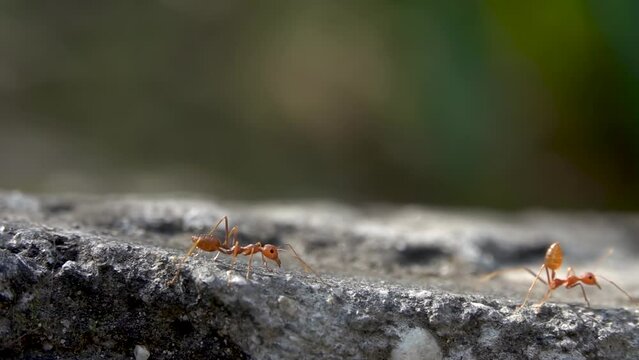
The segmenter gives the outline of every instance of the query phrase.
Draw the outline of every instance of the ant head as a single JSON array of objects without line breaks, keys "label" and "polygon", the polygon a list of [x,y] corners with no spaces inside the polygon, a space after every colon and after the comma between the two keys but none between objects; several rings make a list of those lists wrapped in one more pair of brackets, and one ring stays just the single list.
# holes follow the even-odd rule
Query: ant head
[{"label": "ant head", "polygon": [[201,237],[200,235],[193,235],[191,238],[193,243],[197,242]]},{"label": "ant head", "polygon": [[586,272],[581,278],[581,279],[584,284],[591,285],[595,285],[600,289],[601,289],[600,285],[598,283],[596,278],[594,274],[590,272]]},{"label": "ant head", "polygon": [[281,262],[278,255],[278,251],[277,247],[273,245],[268,244],[264,246],[262,250],[262,254],[269,259],[275,261],[279,267],[281,266]]}]

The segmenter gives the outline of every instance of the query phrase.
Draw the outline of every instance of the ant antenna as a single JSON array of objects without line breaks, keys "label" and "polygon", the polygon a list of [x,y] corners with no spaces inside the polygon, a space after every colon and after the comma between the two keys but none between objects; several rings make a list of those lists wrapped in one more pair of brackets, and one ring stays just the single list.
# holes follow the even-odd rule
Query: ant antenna
[{"label": "ant antenna", "polygon": [[[637,302],[637,299],[635,299],[613,281],[600,274],[597,274],[597,277],[602,278],[610,283],[627,296],[631,302]],[[606,252],[599,257],[595,263],[595,269],[599,267],[603,262],[605,260],[609,257],[614,253],[614,249],[613,248],[609,248]]]},{"label": "ant antenna", "polygon": [[[324,284],[328,286],[328,284],[322,280],[318,273],[314,270],[304,261],[301,258],[290,244],[284,244],[290,249],[293,254],[291,255],[295,258],[301,263],[303,267],[305,272],[311,272]],[[287,251],[287,249],[277,249],[280,250]]]},{"label": "ant antenna", "polygon": [[631,302],[637,302],[637,300],[635,299],[613,281],[601,275],[597,275],[597,277],[602,278],[610,283],[623,293],[629,298]]}]

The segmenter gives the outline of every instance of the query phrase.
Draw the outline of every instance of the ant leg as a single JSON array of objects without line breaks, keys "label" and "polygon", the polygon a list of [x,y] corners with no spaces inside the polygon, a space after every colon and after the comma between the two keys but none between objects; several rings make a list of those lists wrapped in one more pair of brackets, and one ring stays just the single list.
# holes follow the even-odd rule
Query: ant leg
[{"label": "ant leg", "polygon": [[550,270],[550,274],[548,274],[548,269],[546,269],[547,274],[547,278],[549,286],[552,287],[555,279],[556,277],[556,272],[553,268],[553,270]]},{"label": "ant leg", "polygon": [[568,289],[572,288],[576,286],[580,286],[580,287],[582,291],[583,296],[587,304],[587,307],[590,308],[590,303],[588,298],[587,297],[584,286],[580,283],[576,283],[571,286],[566,286],[567,290]]},{"label": "ant leg", "polygon": [[233,237],[233,241],[234,245],[237,241],[238,243],[240,242],[236,240],[239,233],[239,228],[236,226],[234,226],[231,230],[230,232],[227,232],[224,243],[223,242],[223,247],[227,248],[228,247],[228,243],[231,238],[231,236]]},{"label": "ant leg", "polygon": [[268,263],[263,253],[261,252],[262,265],[270,272],[272,271],[270,267],[269,268]]},{"label": "ant leg", "polygon": [[225,223],[225,231],[227,235],[229,233],[228,226],[228,220],[227,216],[223,216],[214,227],[210,230],[208,234],[209,236],[214,234],[217,229],[222,222],[223,220]]},{"label": "ant leg", "polygon": [[231,271],[235,270],[235,266],[237,261],[237,254],[232,254],[231,269],[230,269]]},{"label": "ant leg", "polygon": [[554,289],[553,285],[553,281],[551,281],[555,279],[555,270],[551,270],[550,273],[547,267],[546,268],[546,273],[548,281],[548,289],[540,303],[536,304],[535,307],[541,307],[549,298],[551,294]]},{"label": "ant leg", "polygon": [[250,273],[252,269],[253,265],[253,260],[255,252],[259,251],[263,255],[261,252],[262,246],[261,242],[257,242],[256,244],[255,242],[253,249],[252,249],[250,254],[248,263],[247,274],[246,276],[247,280],[250,278]]},{"label": "ant leg", "polygon": [[545,268],[547,272],[547,269],[545,264],[543,264],[540,268],[533,281],[523,302],[517,309],[518,310],[522,308],[526,305],[532,291],[537,282],[540,278],[541,273]]},{"label": "ant leg", "polygon": [[253,260],[254,254],[254,252],[250,252],[252,253],[250,254],[248,264],[246,278],[248,281],[250,278],[250,273],[252,269]]},{"label": "ant leg", "polygon": [[236,235],[239,231],[239,227],[235,226],[229,231],[228,217],[224,215],[218,222],[209,232],[208,234],[209,236],[214,235],[215,232],[221,223],[224,222],[225,226],[225,239],[222,245],[224,248],[228,248],[228,243],[231,237],[231,235]]},{"label": "ant leg", "polygon": [[232,254],[231,267],[227,272],[227,286],[230,286],[231,282],[231,276],[235,269],[236,259],[237,261],[237,256],[236,254]]},{"label": "ant leg", "polygon": [[536,304],[535,307],[541,307],[550,297],[554,289],[549,288],[546,292],[543,298],[540,303]]},{"label": "ant leg", "polygon": [[183,268],[186,261],[192,254],[199,244],[201,240],[199,240],[193,244],[189,250],[186,255],[178,265],[178,269],[176,274],[173,279],[169,281],[168,286],[173,285],[178,278]]},{"label": "ant leg", "polygon": [[231,269],[227,271],[228,275],[227,286],[230,286],[231,277],[231,273],[235,270],[235,266],[239,252],[239,243],[236,237],[234,237],[234,244],[232,248],[231,249],[223,250],[224,253],[228,255],[232,256],[231,265]]},{"label": "ant leg", "polygon": [[553,269],[549,271],[548,267],[546,267],[546,272],[548,284],[548,289],[540,303],[536,304],[535,307],[541,307],[550,297],[553,291],[556,289],[554,281],[556,276],[556,273],[554,269]]},{"label": "ant leg", "polygon": [[[485,275],[481,277],[479,281],[482,282],[488,281],[504,273],[522,270],[524,270],[530,274],[534,277],[536,276],[536,275],[533,270],[530,269],[526,267],[517,267],[513,268],[508,268],[494,271]],[[541,278],[537,279],[544,284],[547,285],[547,282]]]},{"label": "ant leg", "polygon": [[[581,283],[577,282],[570,286],[566,286],[567,289],[574,288],[572,287],[578,286],[580,287],[584,298],[587,304],[587,307],[590,308],[590,303],[588,298],[587,297],[584,286]],[[567,272],[567,277],[576,276],[576,274],[573,268],[572,267],[568,267]]]}]

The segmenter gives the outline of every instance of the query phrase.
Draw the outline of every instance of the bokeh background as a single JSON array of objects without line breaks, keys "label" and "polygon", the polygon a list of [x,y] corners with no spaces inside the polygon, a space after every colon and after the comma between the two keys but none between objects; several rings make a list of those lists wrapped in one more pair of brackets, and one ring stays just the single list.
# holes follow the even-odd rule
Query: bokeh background
[{"label": "bokeh background", "polygon": [[511,1],[387,1],[272,1],[262,2],[167,0],[100,2],[66,1],[37,4],[21,1],[3,1],[0,6],[0,188],[39,192],[193,192],[231,199],[331,198],[349,202],[391,202],[514,209],[531,207],[639,210],[639,1],[538,1],[525,4]]}]

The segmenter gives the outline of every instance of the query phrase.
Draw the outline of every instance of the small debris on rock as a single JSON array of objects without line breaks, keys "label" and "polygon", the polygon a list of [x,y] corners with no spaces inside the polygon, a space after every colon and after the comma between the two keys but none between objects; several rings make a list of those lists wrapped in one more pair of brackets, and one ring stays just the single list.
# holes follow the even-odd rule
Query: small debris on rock
[{"label": "small debris on rock", "polygon": [[239,285],[246,285],[249,283],[248,282],[245,277],[242,276],[231,270],[228,270],[227,272],[228,284]]},{"label": "small debris on rock", "polygon": [[279,308],[285,313],[290,316],[295,316],[298,310],[298,308],[296,302],[292,299],[288,297],[281,295],[280,295],[277,300]]},{"label": "small debris on rock", "polygon": [[413,328],[404,332],[400,335],[401,339],[395,348],[391,351],[391,359],[396,360],[440,360],[443,358],[441,350],[436,340],[427,329],[419,328]]},{"label": "small debris on rock", "polygon": [[149,350],[143,345],[136,345],[134,349],[134,355],[136,360],[146,360],[149,358],[150,354]]}]

